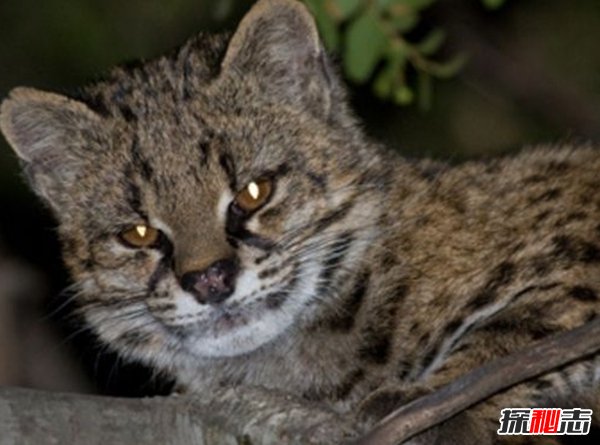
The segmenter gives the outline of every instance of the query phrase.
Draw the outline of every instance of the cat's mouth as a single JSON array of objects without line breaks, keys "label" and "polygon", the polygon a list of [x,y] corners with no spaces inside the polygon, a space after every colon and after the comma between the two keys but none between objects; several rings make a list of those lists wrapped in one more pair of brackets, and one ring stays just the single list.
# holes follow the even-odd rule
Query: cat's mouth
[{"label": "cat's mouth", "polygon": [[[205,305],[191,314],[187,314],[187,321],[176,327],[180,341],[189,352],[200,357],[223,357],[240,355],[254,350],[277,338],[290,328],[297,319],[298,313],[305,308],[307,302],[316,287],[317,277],[307,271],[296,268],[288,275],[284,285],[263,290],[260,285],[238,291],[234,297],[218,305]],[[189,296],[179,292],[176,298],[180,307],[189,306]],[[248,277],[239,277],[243,285]]]},{"label": "cat's mouth", "polygon": [[232,330],[238,327],[248,323],[248,318],[241,313],[235,314],[228,311],[222,310],[215,318],[213,322],[214,324],[214,332],[224,332]]}]

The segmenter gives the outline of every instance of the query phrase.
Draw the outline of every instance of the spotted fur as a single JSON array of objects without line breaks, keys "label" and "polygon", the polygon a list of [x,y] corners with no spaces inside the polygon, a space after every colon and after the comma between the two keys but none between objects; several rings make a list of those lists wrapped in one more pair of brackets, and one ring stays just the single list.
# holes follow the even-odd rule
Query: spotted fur
[{"label": "spotted fur", "polygon": [[[24,88],[15,89],[2,104],[0,121],[3,133],[21,159],[32,186],[56,214],[66,262],[75,280],[80,310],[101,339],[123,355],[171,374],[192,391],[202,392],[217,384],[248,384],[288,391],[358,417],[365,427],[401,403],[443,385],[481,364],[527,346],[530,342],[582,324],[598,315],[600,300],[600,154],[595,146],[531,148],[514,157],[452,167],[427,161],[408,161],[366,139],[348,107],[345,93],[319,41],[312,18],[301,4],[291,0],[260,0],[231,37],[199,35],[171,54],[139,65],[115,68],[106,78],[71,97]],[[452,443],[466,443],[465,430],[474,443],[493,443],[501,407],[559,405],[599,408],[600,362],[596,356],[502,393],[422,437],[417,443]],[[234,255],[241,266],[233,294],[220,304],[203,304],[179,286],[180,271],[204,268],[217,260]],[[269,203],[248,218],[232,212],[231,199],[248,182],[267,175],[275,183]],[[162,231],[158,245],[136,250],[119,242],[118,233],[135,224],[149,224]]]}]

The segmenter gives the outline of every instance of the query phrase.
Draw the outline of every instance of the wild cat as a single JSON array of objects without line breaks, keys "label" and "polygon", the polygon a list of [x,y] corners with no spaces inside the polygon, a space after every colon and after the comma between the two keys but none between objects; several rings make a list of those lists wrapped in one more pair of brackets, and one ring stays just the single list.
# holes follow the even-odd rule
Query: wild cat
[{"label": "wild cat", "polygon": [[[1,130],[21,160],[30,184],[57,216],[65,261],[78,288],[77,299],[83,315],[100,339],[122,355],[172,375],[191,392],[201,394],[221,385],[252,385],[291,393],[310,402],[317,401],[357,421],[363,430],[396,407],[456,379],[478,365],[521,348],[545,336],[582,325],[599,314],[600,283],[600,151],[591,145],[535,148],[511,158],[471,162],[455,167],[431,161],[409,161],[367,139],[349,107],[345,90],[321,44],[314,21],[302,3],[291,0],[259,0],[232,35],[199,35],[168,55],[138,65],[114,68],[106,78],[70,96],[17,87],[1,105]],[[508,439],[495,435],[502,407],[579,406],[599,410],[600,362],[596,356],[503,392],[415,439],[412,443],[491,443]]]}]

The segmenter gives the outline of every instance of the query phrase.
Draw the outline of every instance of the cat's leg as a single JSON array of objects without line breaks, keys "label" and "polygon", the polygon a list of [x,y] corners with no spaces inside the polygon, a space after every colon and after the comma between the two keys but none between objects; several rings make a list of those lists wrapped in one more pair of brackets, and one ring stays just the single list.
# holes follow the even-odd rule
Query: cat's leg
[{"label": "cat's leg", "polygon": [[[358,410],[363,425],[372,426],[374,422],[399,407],[418,397],[452,382],[470,370],[497,358],[528,347],[534,340],[584,324],[592,313],[597,313],[597,305],[572,307],[565,307],[554,317],[544,319],[540,314],[539,305],[544,302],[538,296],[492,318],[473,329],[450,348],[437,347],[439,355],[423,368],[415,380],[410,382],[401,382],[378,389],[364,400]],[[579,362],[515,386],[471,408],[412,440],[410,444],[474,444],[519,443],[524,439],[517,436],[499,436],[501,409],[506,408],[520,408],[551,407],[570,408],[574,407],[592,408],[596,414],[600,409],[600,356]],[[545,298],[545,302],[559,301],[567,303],[558,288]],[[526,437],[528,443],[532,443],[533,436]],[[539,436],[549,443],[547,436]]]}]

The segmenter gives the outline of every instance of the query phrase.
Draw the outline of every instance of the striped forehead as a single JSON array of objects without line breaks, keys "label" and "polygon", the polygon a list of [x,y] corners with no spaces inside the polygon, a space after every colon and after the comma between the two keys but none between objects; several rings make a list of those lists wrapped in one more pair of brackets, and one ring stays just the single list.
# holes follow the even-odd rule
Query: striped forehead
[{"label": "striped forehead", "polygon": [[154,214],[169,219],[170,215],[180,213],[181,208],[185,208],[186,212],[195,211],[204,213],[208,207],[215,208],[224,190],[229,190],[234,178],[232,163],[228,154],[215,152],[215,149],[205,135],[199,134],[193,142],[174,138],[154,139],[150,141],[148,137],[136,135],[133,139],[129,148],[128,163],[124,170],[125,180],[130,190],[126,193],[131,197],[132,207],[138,207],[139,213]]}]

